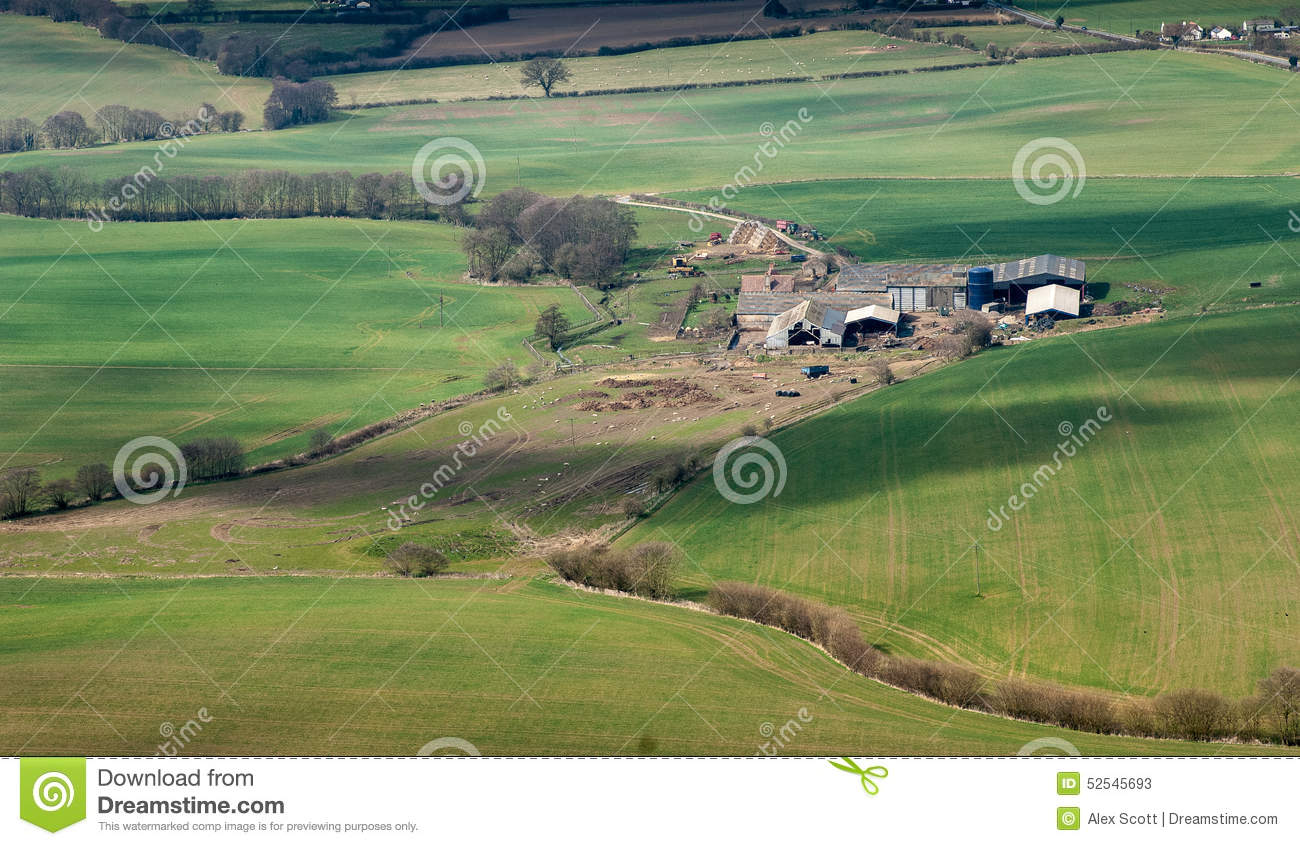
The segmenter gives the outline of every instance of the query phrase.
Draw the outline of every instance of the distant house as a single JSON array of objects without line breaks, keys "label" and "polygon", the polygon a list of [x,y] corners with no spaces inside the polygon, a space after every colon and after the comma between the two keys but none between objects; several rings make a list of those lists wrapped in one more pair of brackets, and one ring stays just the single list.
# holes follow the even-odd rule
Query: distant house
[{"label": "distant house", "polygon": [[1221,26],[1214,26],[1209,33],[1209,38],[1213,40],[1229,40],[1234,37],[1234,33],[1230,30]]},{"label": "distant house", "polygon": [[1205,36],[1205,31],[1195,22],[1183,21],[1178,24],[1171,24],[1161,23],[1160,40],[1167,42],[1180,41],[1191,41],[1202,40]]},{"label": "distant house", "polygon": [[1270,32],[1274,30],[1274,21],[1270,18],[1258,18],[1244,21],[1242,29],[1244,33],[1248,35],[1255,32]]}]

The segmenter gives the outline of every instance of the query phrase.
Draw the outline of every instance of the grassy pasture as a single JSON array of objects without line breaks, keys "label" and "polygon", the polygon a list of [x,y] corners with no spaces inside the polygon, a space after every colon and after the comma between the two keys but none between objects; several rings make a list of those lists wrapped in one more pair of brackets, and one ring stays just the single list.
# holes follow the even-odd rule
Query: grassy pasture
[{"label": "grassy pasture", "polygon": [[[925,44],[889,38],[871,31],[819,33],[792,38],[738,41],[730,43],[653,50],[617,56],[575,58],[567,61],[574,80],[561,86],[561,90],[591,90],[642,86],[694,84],[736,80],[818,75],[979,61],[978,54],[941,44]],[[384,102],[421,98],[442,100],[535,94],[538,90],[522,88],[518,62],[504,62],[495,64],[337,75],[325,78],[339,90],[341,104]]]},{"label": "grassy pasture", "polygon": [[[1292,614],[1297,606],[1295,520],[1300,458],[1291,424],[1299,411],[1295,382],[1300,360],[1294,341],[1300,309],[1277,308],[1163,322],[1005,348],[855,401],[772,436],[789,466],[783,493],[749,506],[731,504],[705,476],[625,537],[626,541],[672,540],[696,565],[690,582],[702,591],[715,579],[741,579],[793,590],[856,611],[870,639],[893,651],[958,656],[994,676],[1022,673],[1096,687],[1150,693],[1197,684],[1243,695],[1275,666],[1300,660]],[[1115,418],[1026,496],[1023,487],[1053,455],[1067,425],[1079,429],[1103,405]],[[1031,499],[998,529],[989,516],[1017,492]],[[983,596],[975,597],[977,556]]]},{"label": "grassy pasture", "polygon": [[96,31],[76,23],[56,23],[40,18],[0,14],[0,102],[4,103],[6,117],[25,116],[39,123],[58,110],[77,110],[91,122],[95,109],[111,103],[155,110],[167,117],[192,116],[203,102],[210,102],[221,110],[237,109],[245,113],[247,127],[261,126],[262,106],[270,90],[270,81],[219,76],[213,63],[201,61],[158,47],[126,44],[101,38]]},{"label": "grassy pasture", "polygon": [[[485,754],[759,754],[764,722],[781,726],[805,709],[809,718],[782,754],[1010,754],[1044,733],[1043,727],[950,709],[854,676],[806,643],[744,622],[683,609],[587,594],[537,580],[400,582],[313,579],[163,581],[5,580],[0,581],[0,751],[5,754],[150,755],[159,751],[161,723],[183,724],[205,707],[212,719],[184,750],[186,755],[413,755],[435,737],[461,736]],[[1088,754],[1233,754],[1238,748],[1083,735],[1051,729]]]},{"label": "grassy pasture", "polygon": [[[0,228],[0,249],[7,271],[0,283],[0,390],[7,399],[0,413],[0,451],[7,466],[42,463],[51,475],[67,475],[86,460],[110,460],[121,443],[146,432],[178,439],[220,434],[235,435],[261,460],[301,450],[316,425],[342,432],[428,402],[477,390],[490,363],[511,357],[523,364],[522,338],[531,333],[537,311],[558,301],[577,324],[591,317],[568,288],[488,288],[457,282],[465,268],[451,228],[432,224],[338,220],[232,221],[110,225],[92,234],[80,223],[9,219]],[[443,298],[444,327],[439,325],[439,297]]]},{"label": "grassy pasture", "polygon": [[[708,453],[735,437],[746,422],[760,422],[769,414],[799,414],[799,406],[859,392],[867,387],[826,382],[807,391],[799,403],[771,404],[770,388],[753,386],[748,374],[701,374],[693,361],[671,365],[631,362],[620,368],[569,374],[502,395],[491,396],[365,444],[327,461],[232,482],[187,486],[180,497],[142,508],[121,500],[0,525],[0,572],[51,575],[192,575],[299,573],[346,576],[383,574],[382,554],[397,538],[430,544],[447,552],[457,571],[492,571],[506,563],[522,573],[538,569],[526,546],[498,541],[504,526],[518,527],[524,536],[546,537],[620,526],[624,497],[648,498],[647,482],[672,456],[697,451]],[[618,374],[692,380],[717,399],[689,406],[594,412],[578,408],[586,398],[618,399],[630,391],[599,383]],[[468,430],[492,434],[469,455],[458,449]],[[794,377],[795,365],[769,366],[774,384]],[[389,520],[405,512],[414,522],[395,526]],[[429,494],[418,493],[435,479],[440,483]],[[420,508],[401,511],[414,495]],[[487,420],[499,421],[500,430],[484,429]]]},{"label": "grassy pasture", "polygon": [[[1266,175],[1293,172],[1300,157],[1300,140],[1290,131],[1300,93],[1284,73],[1221,57],[1145,52],[1035,60],[1002,67],[812,84],[541,101],[448,103],[364,110],[325,124],[266,133],[195,138],[168,168],[200,173],[249,168],[279,168],[307,171],[328,167],[388,171],[407,169],[422,145],[441,136],[458,136],[478,146],[487,162],[486,192],[494,193],[518,182],[552,193],[700,188],[731,182],[742,165],[754,166],[765,122],[783,126],[805,108],[811,119],[781,153],[764,161],[758,182],[841,177],[989,177],[1008,181],[1017,150],[1036,138],[1062,136],[1078,147],[1090,175]],[[5,166],[60,162],[103,177],[132,173],[155,154],[154,145],[137,144],[73,152],[24,154],[2,161]],[[1183,106],[1189,97],[1199,104],[1194,115]]]},{"label": "grassy pasture", "polygon": [[[1174,289],[1162,298],[1166,307],[1186,311],[1214,303],[1219,308],[1300,300],[1300,266],[1289,225],[1292,210],[1300,206],[1300,184],[1294,179],[1088,179],[1079,195],[1045,207],[1024,202],[1008,180],[847,180],[750,187],[732,205],[772,217],[788,217],[816,227],[867,261],[959,259],[970,264],[1008,260],[1045,252],[1086,258],[1091,292],[1106,299],[1151,300],[1154,296],[1123,287],[1126,282],[1150,289]],[[714,193],[695,191],[673,195],[705,203]]]}]

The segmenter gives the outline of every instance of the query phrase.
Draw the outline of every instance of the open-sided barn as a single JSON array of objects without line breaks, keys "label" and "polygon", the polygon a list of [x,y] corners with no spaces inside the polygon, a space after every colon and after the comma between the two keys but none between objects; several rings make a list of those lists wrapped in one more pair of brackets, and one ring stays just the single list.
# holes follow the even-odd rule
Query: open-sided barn
[{"label": "open-sided barn", "polygon": [[846,330],[846,312],[829,307],[826,303],[806,300],[779,315],[772,321],[765,343],[766,349],[784,349],[794,346],[841,346]]}]

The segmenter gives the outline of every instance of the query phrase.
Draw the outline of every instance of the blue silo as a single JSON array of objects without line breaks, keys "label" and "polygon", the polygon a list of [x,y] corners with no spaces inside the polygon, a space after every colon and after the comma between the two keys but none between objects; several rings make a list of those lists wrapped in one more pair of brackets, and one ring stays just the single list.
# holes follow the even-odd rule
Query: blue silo
[{"label": "blue silo", "polygon": [[978,311],[986,304],[994,301],[994,273],[989,267],[974,267],[967,273],[967,308]]}]

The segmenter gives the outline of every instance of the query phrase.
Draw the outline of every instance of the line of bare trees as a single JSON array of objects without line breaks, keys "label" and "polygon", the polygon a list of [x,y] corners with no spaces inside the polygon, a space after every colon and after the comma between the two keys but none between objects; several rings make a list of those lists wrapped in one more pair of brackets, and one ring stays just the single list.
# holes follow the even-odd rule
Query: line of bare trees
[{"label": "line of bare trees", "polygon": [[[73,478],[60,478],[45,482],[37,468],[19,468],[0,473],[0,519],[16,519],[47,508],[63,510],[78,504],[92,504],[115,497],[119,492],[112,469],[106,463],[90,463],[78,468]],[[245,468],[245,453],[238,441],[230,437],[209,437],[181,444],[180,450],[185,462],[187,480],[212,480],[239,476]],[[160,485],[168,475],[161,466],[146,464],[132,471],[132,481],[154,479]],[[147,493],[151,488],[132,485],[134,490]]]},{"label": "line of bare trees", "polygon": [[973,670],[950,663],[886,654],[867,643],[848,612],[767,587],[728,581],[717,585],[709,592],[708,603],[716,612],[776,627],[817,644],[858,673],[947,704],[1087,732],[1207,741],[1236,740],[1300,745],[1300,668],[1281,667],[1259,682],[1256,694],[1235,701],[1213,691],[1194,689],[1174,690],[1150,699],[1137,697],[1119,701],[1101,694],[1069,689],[1053,684],[1009,678],[991,684]]},{"label": "line of bare trees", "polygon": [[462,205],[433,205],[417,192],[409,172],[352,174],[346,171],[298,174],[280,170],[272,171],[255,170],[200,176],[182,174],[165,176],[144,173],[104,180],[93,180],[71,167],[0,171],[0,211],[15,215],[55,219],[90,217],[99,220],[138,221],[166,221],[241,217],[290,218],[313,216],[348,216],[397,219],[440,219],[458,223],[465,219]]},{"label": "line of bare trees", "polygon": [[89,122],[79,110],[63,110],[38,123],[27,117],[0,118],[0,153],[26,151],[47,148],[76,148],[95,144],[166,139],[183,130],[187,135],[216,131],[232,132],[243,128],[244,114],[238,111],[219,112],[214,105],[203,103],[194,115],[169,118],[153,110],[134,108],[118,104],[106,105],[97,110]]}]

